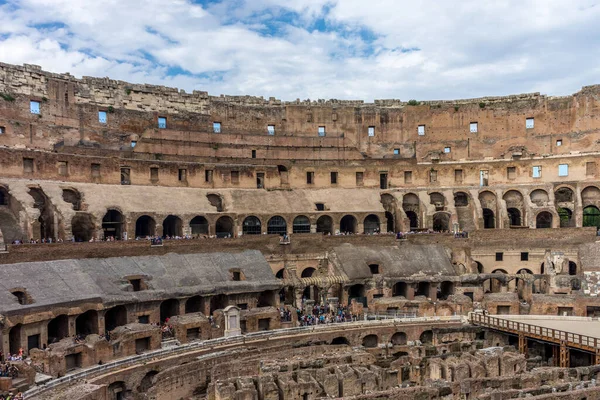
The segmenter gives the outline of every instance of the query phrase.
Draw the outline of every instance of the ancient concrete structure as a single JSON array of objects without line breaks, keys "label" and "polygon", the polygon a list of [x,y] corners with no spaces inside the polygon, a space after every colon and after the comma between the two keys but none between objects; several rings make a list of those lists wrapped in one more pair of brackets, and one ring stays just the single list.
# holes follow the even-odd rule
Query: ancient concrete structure
[{"label": "ancient concrete structure", "polygon": [[244,96],[219,96],[155,86],[45,72],[39,66],[0,64],[0,350],[5,358],[22,355],[18,377],[0,377],[0,392],[29,389],[27,397],[43,399],[303,399],[352,397],[358,399],[505,399],[518,397],[580,399],[600,399],[600,388],[596,387],[600,348],[578,348],[574,337],[530,336],[471,317],[475,315],[541,315],[558,318],[586,317],[600,325],[600,244],[596,242],[600,219],[600,86],[589,86],[569,97],[548,97],[538,93],[453,101],[285,101]]}]

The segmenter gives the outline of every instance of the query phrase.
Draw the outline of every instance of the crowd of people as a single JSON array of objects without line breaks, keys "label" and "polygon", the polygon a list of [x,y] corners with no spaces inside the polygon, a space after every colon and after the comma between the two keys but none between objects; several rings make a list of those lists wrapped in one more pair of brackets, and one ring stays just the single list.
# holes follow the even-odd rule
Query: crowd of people
[{"label": "crowd of people", "polygon": [[13,394],[11,391],[9,394],[0,394],[0,400],[23,400],[24,398],[24,397],[23,393],[19,392],[17,394]]},{"label": "crowd of people", "polygon": [[17,378],[19,373],[19,370],[17,366],[6,361],[2,364],[0,364],[0,377],[4,377]]},{"label": "crowd of people", "polygon": [[[23,351],[24,350],[20,349],[18,354],[9,355],[5,358],[1,351],[0,354],[0,377],[6,377],[14,379],[19,377],[19,368],[14,364],[9,361],[23,361]],[[19,392],[15,394],[11,391],[11,392],[4,394],[0,393],[0,400],[24,400],[23,394]]]},{"label": "crowd of people", "polygon": [[[301,326],[310,326],[322,324],[349,322],[356,321],[358,316],[353,314],[347,307],[339,307],[334,309],[328,305],[323,306],[319,305],[315,305],[310,309],[305,314],[301,308],[297,308],[295,311],[297,315],[298,324]],[[292,322],[292,311],[286,307],[282,307],[279,309],[281,322]]]}]

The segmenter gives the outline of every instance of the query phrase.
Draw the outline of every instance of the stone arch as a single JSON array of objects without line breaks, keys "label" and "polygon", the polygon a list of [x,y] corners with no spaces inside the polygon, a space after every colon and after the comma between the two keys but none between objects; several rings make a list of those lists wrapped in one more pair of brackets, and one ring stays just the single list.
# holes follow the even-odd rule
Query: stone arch
[{"label": "stone arch", "polygon": [[539,212],[536,216],[536,229],[539,229],[552,228],[552,225],[553,217],[551,213],[546,211],[541,211],[543,212]]},{"label": "stone arch", "polygon": [[231,217],[227,216],[222,216],[216,221],[215,226],[215,230],[216,236],[220,238],[229,237],[233,237],[234,233],[234,223]]},{"label": "stone arch", "polygon": [[469,205],[469,197],[467,193],[463,192],[455,192],[454,195],[454,206],[457,207],[465,207]]},{"label": "stone arch", "polygon": [[388,193],[382,193],[381,196],[381,202],[385,210],[385,216],[387,221],[386,226],[386,232],[396,232],[395,220],[397,203],[396,198],[392,195]]},{"label": "stone arch", "polygon": [[279,269],[275,275],[277,279],[284,279],[284,274],[285,268],[280,268],[282,269]]},{"label": "stone arch", "polygon": [[584,207],[591,205],[600,206],[600,189],[595,186],[587,186],[581,191],[582,205]]},{"label": "stone arch", "polygon": [[117,381],[110,384],[107,389],[108,393],[108,399],[121,400],[125,400],[126,398],[126,393],[128,392],[126,388],[125,382],[121,381]]},{"label": "stone arch", "polygon": [[153,370],[151,370],[144,376],[140,382],[140,383],[137,388],[138,393],[144,393],[148,391],[153,385],[153,383],[154,377],[160,372]]},{"label": "stone arch", "polygon": [[433,230],[438,232],[449,231],[450,229],[450,214],[445,212],[438,212],[433,215]]},{"label": "stone arch", "polygon": [[331,345],[350,345],[350,344],[349,340],[345,337],[341,336],[342,337],[337,337],[333,339],[332,338]]},{"label": "stone arch", "polygon": [[509,222],[510,226],[522,226],[522,219],[521,212],[519,209],[510,207],[512,208],[507,208],[507,213],[509,218]]},{"label": "stone arch", "polygon": [[370,334],[363,337],[362,342],[362,346],[366,348],[377,348],[379,339],[377,335],[373,334]]},{"label": "stone arch", "polygon": [[488,190],[482,191],[479,195],[479,200],[482,208],[482,212],[484,229],[492,229],[496,227],[495,211],[497,208],[497,202],[496,195]]},{"label": "stone arch", "polygon": [[299,215],[294,218],[293,223],[293,233],[310,233],[311,229],[310,219],[307,216],[303,215]]},{"label": "stone arch", "polygon": [[181,219],[177,216],[173,215],[168,215],[164,220],[162,224],[163,228],[163,236],[176,237],[183,237],[183,223]]},{"label": "stone arch", "polygon": [[281,216],[277,215],[270,218],[267,223],[267,233],[272,234],[283,235],[287,233],[287,221]]},{"label": "stone arch", "polygon": [[535,204],[536,206],[540,207],[544,207],[548,205],[550,201],[548,193],[544,190],[542,189],[536,189],[532,191],[531,190],[530,196],[531,202]]},{"label": "stone arch", "polygon": [[74,215],[71,221],[71,228],[73,236],[76,242],[87,242],[94,237],[95,227],[94,217],[91,214],[79,212]]},{"label": "stone arch", "polygon": [[73,188],[65,188],[62,192],[62,197],[64,201],[71,204],[74,211],[80,211],[82,207],[82,197],[79,191]]},{"label": "stone arch", "polygon": [[330,216],[326,215],[325,215],[318,217],[316,224],[316,232],[319,233],[330,234],[334,234],[333,225],[333,220]]},{"label": "stone arch", "polygon": [[392,232],[392,233],[396,231],[395,224],[395,220],[394,216],[391,212],[387,211],[385,212],[386,222],[386,230],[388,233]]},{"label": "stone arch", "polygon": [[167,319],[177,315],[179,315],[179,304],[180,304],[178,299],[168,299],[161,302],[160,307],[160,319],[161,323],[165,322]]},{"label": "stone arch", "polygon": [[572,276],[574,276],[578,274],[577,264],[575,262],[571,261],[569,261],[568,266],[568,274]]},{"label": "stone arch", "polygon": [[305,278],[312,277],[313,275],[316,271],[316,269],[312,267],[308,267],[308,268],[303,269],[301,273],[301,278]]},{"label": "stone arch", "polygon": [[391,340],[392,345],[406,345],[407,343],[407,336],[405,332],[397,332],[392,335],[390,342]]},{"label": "stone arch", "polygon": [[559,217],[560,225],[561,228],[568,227],[575,227],[575,221],[573,217],[573,213],[571,209],[564,207],[560,207],[558,208],[557,209],[557,213]]},{"label": "stone arch", "polygon": [[408,193],[403,196],[403,200],[402,207],[406,215],[409,220],[409,230],[418,229],[420,226],[420,222],[419,218],[420,212],[420,203],[419,199],[417,195],[413,193]]},{"label": "stone arch", "polygon": [[525,205],[523,196],[521,192],[513,189],[514,190],[509,190],[504,193],[503,198],[506,204],[509,221],[510,226],[523,226]]},{"label": "stone arch", "polygon": [[62,314],[50,320],[47,327],[48,333],[48,344],[55,343],[69,336],[69,331],[68,326],[69,324],[67,315]]},{"label": "stone arch", "polygon": [[477,261],[475,261],[477,268],[477,272],[480,274],[482,274],[484,270],[483,264],[481,262]]},{"label": "stone arch", "polygon": [[429,194],[430,200],[430,204],[434,206],[436,211],[441,211],[445,209],[446,202],[445,197],[442,193],[437,192],[433,192]]},{"label": "stone arch", "polygon": [[562,187],[557,188],[554,193],[555,201],[557,203],[574,203],[575,201],[575,197],[574,192],[570,187],[566,186],[562,186]]},{"label": "stone arch", "polygon": [[9,206],[9,202],[10,196],[7,189],[4,186],[0,185],[0,206]]},{"label": "stone arch", "polygon": [[600,230],[600,210],[594,205],[587,205],[583,210],[583,227],[595,227]]},{"label": "stone arch", "polygon": [[204,302],[202,297],[197,295],[191,297],[186,300],[185,305],[185,314],[202,312],[203,310],[203,306]]},{"label": "stone arch", "polygon": [[259,218],[255,216],[249,216],[244,219],[244,220],[242,224],[242,228],[244,236],[245,235],[252,235],[254,234],[259,235],[262,233],[262,229],[261,222]]},{"label": "stone arch", "polygon": [[145,237],[152,236],[156,235],[156,222],[151,216],[147,215],[142,215],[136,220],[135,237]]},{"label": "stone arch", "polygon": [[[495,278],[491,278],[489,284],[489,291],[492,293],[498,293],[502,292],[502,288],[506,285],[502,280]],[[492,274],[500,274],[507,275],[507,271],[503,269],[496,269],[492,271]]]},{"label": "stone arch", "polygon": [[482,211],[483,215],[484,229],[492,229],[496,227],[495,222],[495,216],[494,211],[488,208],[483,208]]},{"label": "stone arch", "polygon": [[92,334],[99,334],[98,321],[98,312],[95,310],[88,310],[76,318],[76,334],[79,335],[86,336]]},{"label": "stone arch", "polygon": [[123,326],[127,324],[127,310],[125,306],[121,305],[108,309],[105,313],[105,328],[107,332],[109,332],[120,326]]},{"label": "stone arch", "polygon": [[433,343],[433,331],[431,330],[426,330],[422,332],[419,339],[420,340],[422,344],[428,344],[428,345]]},{"label": "stone arch", "polygon": [[22,348],[21,338],[22,330],[22,324],[19,323],[11,328],[9,332],[9,346],[10,354],[18,354],[20,349]]},{"label": "stone arch", "polygon": [[357,231],[357,219],[352,215],[346,215],[341,218],[340,223],[340,232],[345,233],[356,233]]},{"label": "stone arch", "polygon": [[420,281],[422,282],[418,282],[416,288],[415,292],[415,296],[424,296],[428,299],[430,297],[430,293],[431,283],[426,281]]},{"label": "stone arch", "polygon": [[195,216],[189,223],[191,233],[193,236],[208,235],[209,233],[209,223],[207,219],[203,216]]},{"label": "stone arch", "polygon": [[371,234],[379,232],[380,228],[380,221],[378,216],[374,214],[369,214],[369,215],[365,217],[363,224],[364,228],[364,233],[367,234]]},{"label": "stone arch", "polygon": [[108,209],[102,220],[102,226],[103,234],[104,238],[113,237],[116,239],[121,239],[122,237],[124,221],[124,217],[120,211],[116,209]]},{"label": "stone arch", "polygon": [[34,208],[38,208],[40,215],[35,224],[39,230],[39,238],[42,239],[56,238],[55,225],[55,214],[48,198],[42,189],[38,187],[30,187],[28,191],[29,195],[34,199]]}]

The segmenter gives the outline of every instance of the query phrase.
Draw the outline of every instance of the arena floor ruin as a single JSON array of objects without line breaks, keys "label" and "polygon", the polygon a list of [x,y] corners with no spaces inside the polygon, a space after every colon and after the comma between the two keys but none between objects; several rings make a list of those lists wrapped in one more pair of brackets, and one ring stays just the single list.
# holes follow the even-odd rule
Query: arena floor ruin
[{"label": "arena floor ruin", "polygon": [[2,359],[19,371],[0,378],[0,394],[24,392],[27,399],[139,400],[144,399],[276,400],[332,398],[373,399],[600,399],[597,377],[600,370],[600,179],[596,163],[600,152],[600,86],[587,86],[571,96],[550,97],[536,93],[462,100],[409,103],[398,100],[354,101],[285,101],[244,96],[220,96],[98,78],[48,73],[37,66],[0,64],[0,350]]}]

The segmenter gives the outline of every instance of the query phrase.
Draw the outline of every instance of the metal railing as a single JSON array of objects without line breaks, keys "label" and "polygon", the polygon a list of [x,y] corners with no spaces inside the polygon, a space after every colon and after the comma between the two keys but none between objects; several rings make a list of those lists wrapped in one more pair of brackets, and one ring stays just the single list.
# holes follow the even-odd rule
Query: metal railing
[{"label": "metal railing", "polygon": [[[393,325],[397,323],[438,322],[459,322],[463,319],[459,316],[450,316],[448,317],[426,317],[387,319],[375,321],[360,321],[341,324],[328,324],[280,329],[267,331],[255,332],[233,337],[225,337],[190,343],[164,349],[150,351],[143,354],[129,357],[105,363],[105,364],[84,369],[53,380],[43,385],[32,388],[25,393],[26,398],[29,399],[61,385],[84,379],[88,379],[117,368],[132,366],[147,361],[156,361],[162,358],[193,351],[212,350],[218,347],[229,347],[241,344],[250,344],[262,341],[284,338],[294,334],[306,334],[317,331],[340,332],[346,332],[352,329],[357,329],[366,324],[371,328],[379,325],[384,326]],[[209,353],[207,356],[219,356],[226,353],[223,351]]]},{"label": "metal railing", "polygon": [[514,333],[521,333],[530,336],[534,336],[552,342],[567,342],[568,344],[594,351],[600,347],[600,339],[594,337],[553,328],[549,328],[522,322],[476,313],[470,313],[469,319],[473,324]]}]

